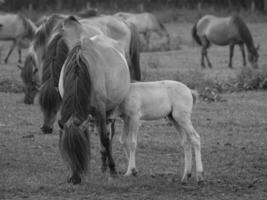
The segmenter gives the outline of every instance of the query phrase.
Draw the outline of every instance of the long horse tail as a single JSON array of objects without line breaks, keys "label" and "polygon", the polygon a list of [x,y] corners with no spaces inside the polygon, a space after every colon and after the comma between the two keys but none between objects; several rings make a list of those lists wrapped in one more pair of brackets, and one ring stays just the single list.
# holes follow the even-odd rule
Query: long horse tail
[{"label": "long horse tail", "polygon": [[193,38],[197,43],[197,44],[201,45],[201,42],[200,38],[197,33],[197,23],[195,23],[192,28],[192,29],[191,33]]},{"label": "long horse tail", "polygon": [[139,34],[136,27],[133,23],[127,22],[127,24],[131,31],[130,47],[129,51],[130,61],[129,66],[131,77],[132,80],[141,81],[141,77],[140,58],[140,41]]},{"label": "long horse tail", "polygon": [[[88,117],[89,111],[90,100],[91,92],[91,81],[89,73],[87,67],[87,62],[82,54],[81,44],[79,43],[72,49],[65,63],[63,83],[64,91],[64,95],[62,103],[61,116],[60,124],[64,124],[64,131],[59,141],[59,145],[60,149],[63,159],[71,168],[73,173],[78,175],[87,172],[88,164],[90,156],[90,150],[89,137],[86,137],[84,131],[79,127],[82,121],[83,121]],[[67,122],[72,119],[69,126]]]},{"label": "long horse tail", "polygon": [[68,47],[61,34],[58,33],[50,42],[48,46],[46,56],[44,62],[42,76],[42,86],[40,90],[39,102],[42,110],[48,117],[51,113],[56,113],[59,109],[61,102],[61,98],[58,89],[58,85],[60,73],[63,65],[67,57],[67,55],[69,51]]},{"label": "long horse tail", "polygon": [[191,92],[193,99],[193,104],[196,104],[197,100],[199,96],[199,94],[196,90],[192,90],[191,88]]}]

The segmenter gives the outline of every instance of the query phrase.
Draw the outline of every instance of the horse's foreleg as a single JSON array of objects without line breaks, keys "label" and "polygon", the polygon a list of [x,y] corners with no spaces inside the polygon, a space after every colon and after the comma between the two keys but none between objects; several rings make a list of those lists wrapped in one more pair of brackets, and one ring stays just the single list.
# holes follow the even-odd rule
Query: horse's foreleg
[{"label": "horse's foreleg", "polygon": [[5,64],[7,64],[8,59],[10,55],[13,51],[16,45],[16,41],[13,41],[13,42],[9,51],[5,59],[4,60]]},{"label": "horse's foreleg", "polygon": [[246,58],[245,51],[244,44],[240,44],[239,46],[242,54],[243,60],[243,66],[246,66]]},{"label": "horse's foreleg", "polygon": [[133,116],[135,117],[130,117],[129,122],[129,131],[127,135],[126,143],[127,149],[128,149],[130,154],[129,158],[129,162],[127,171],[125,174],[125,176],[134,175],[134,176],[137,174],[135,158],[137,143],[137,137],[139,125],[139,120],[138,116]]},{"label": "horse's foreleg", "polygon": [[107,164],[110,170],[110,174],[113,176],[118,174],[117,173],[115,169],[115,164],[111,154],[111,144],[108,133],[107,129],[106,120],[106,113],[104,112],[100,112],[96,114],[96,119],[99,131],[101,146],[101,150],[102,168],[102,172],[105,172],[107,169]]},{"label": "horse's foreleg", "polygon": [[228,64],[229,68],[233,68],[232,64],[232,60],[234,53],[234,47],[235,45],[234,44],[230,44],[229,47],[229,66]]}]

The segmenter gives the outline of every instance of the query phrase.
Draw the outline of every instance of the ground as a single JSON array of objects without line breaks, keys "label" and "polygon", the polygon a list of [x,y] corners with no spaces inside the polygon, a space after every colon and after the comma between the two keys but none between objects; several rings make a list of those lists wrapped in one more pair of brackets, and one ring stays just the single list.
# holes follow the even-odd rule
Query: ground
[{"label": "ground", "polygon": [[[68,171],[61,158],[58,149],[58,132],[51,135],[42,135],[39,130],[42,123],[42,116],[37,101],[31,106],[22,103],[23,93],[0,93],[0,199],[134,199],[212,199],[267,199],[267,95],[266,91],[250,91],[252,92],[229,93],[223,94],[224,102],[206,103],[199,100],[193,111],[192,120],[194,126],[201,137],[202,145],[202,155],[205,173],[205,183],[201,186],[197,186],[194,175],[187,185],[181,185],[180,181],[184,167],[183,152],[174,128],[166,119],[152,122],[144,122],[141,127],[138,138],[137,161],[138,177],[122,177],[127,167],[127,162],[121,146],[118,140],[118,136],[121,132],[121,122],[117,122],[117,134],[114,140],[114,156],[117,169],[120,174],[118,178],[110,180],[108,176],[101,173],[98,136],[91,134],[91,147],[92,153],[90,173],[86,174],[81,185],[73,186],[66,182]],[[191,23],[167,23],[167,28],[173,38],[179,39],[180,50],[164,52],[143,53],[141,59],[144,80],[174,79],[177,72],[192,70],[200,70],[200,48],[192,43],[190,35]],[[211,47],[210,52],[210,57],[214,65],[213,69],[201,70],[205,75],[214,79],[221,80],[236,76],[242,67],[239,49],[236,48],[234,60],[234,70],[228,69],[228,47]],[[266,23],[250,23],[249,27],[252,31],[255,42],[261,44],[259,65],[266,68],[267,58],[267,28]],[[17,56],[14,51],[8,65],[1,64],[0,83],[4,80],[10,80],[15,83],[22,84],[19,75],[19,70],[16,66]],[[8,49],[9,43],[4,42],[2,49],[2,60]]]}]

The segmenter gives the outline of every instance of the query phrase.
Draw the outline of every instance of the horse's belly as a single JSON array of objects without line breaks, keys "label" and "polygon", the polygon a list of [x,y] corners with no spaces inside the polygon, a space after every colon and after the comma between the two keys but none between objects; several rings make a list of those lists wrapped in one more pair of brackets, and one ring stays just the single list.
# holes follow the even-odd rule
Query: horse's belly
[{"label": "horse's belly", "polygon": [[154,120],[159,119],[165,117],[169,115],[171,111],[171,107],[169,99],[168,100],[167,95],[161,95],[163,96],[158,96],[155,98],[154,99],[151,95],[147,100],[143,100],[142,99],[143,103],[140,108],[140,119],[143,120]]},{"label": "horse's belly", "polygon": [[214,29],[212,29],[208,31],[207,36],[209,41],[214,44],[220,45],[224,46],[222,45],[228,45],[229,43],[228,32],[224,30],[220,29],[216,30]]}]

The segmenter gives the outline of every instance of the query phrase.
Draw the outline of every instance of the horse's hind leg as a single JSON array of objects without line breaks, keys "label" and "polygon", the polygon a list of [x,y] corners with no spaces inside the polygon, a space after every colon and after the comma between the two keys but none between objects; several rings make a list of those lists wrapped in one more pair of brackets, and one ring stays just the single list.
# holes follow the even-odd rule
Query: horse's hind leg
[{"label": "horse's hind leg", "polygon": [[198,183],[204,182],[203,181],[203,168],[201,156],[201,146],[200,137],[192,125],[190,117],[190,113],[189,113],[183,112],[185,113],[173,113],[173,117],[177,122],[186,135],[186,136],[190,142],[194,149],[195,154],[196,166],[196,178]]},{"label": "horse's hind leg", "polygon": [[235,45],[234,44],[230,44],[229,47],[229,66],[228,64],[229,68],[233,69],[231,68],[233,68],[232,64],[232,60],[234,53],[234,47]]},{"label": "horse's hind leg", "polygon": [[8,59],[11,54],[13,51],[16,45],[16,41],[13,41],[13,42],[9,51],[5,59],[4,60],[5,64],[7,64]]},{"label": "horse's hind leg", "polygon": [[179,133],[181,137],[181,144],[184,150],[184,173],[182,177],[181,181],[183,184],[187,183],[189,178],[191,177],[192,173],[192,146],[189,140],[189,139],[183,130],[177,122],[172,118],[171,119],[173,122],[176,129]]},{"label": "horse's hind leg", "polygon": [[243,60],[243,66],[246,66],[246,60],[245,51],[244,44],[240,44],[239,46],[242,54]]}]

